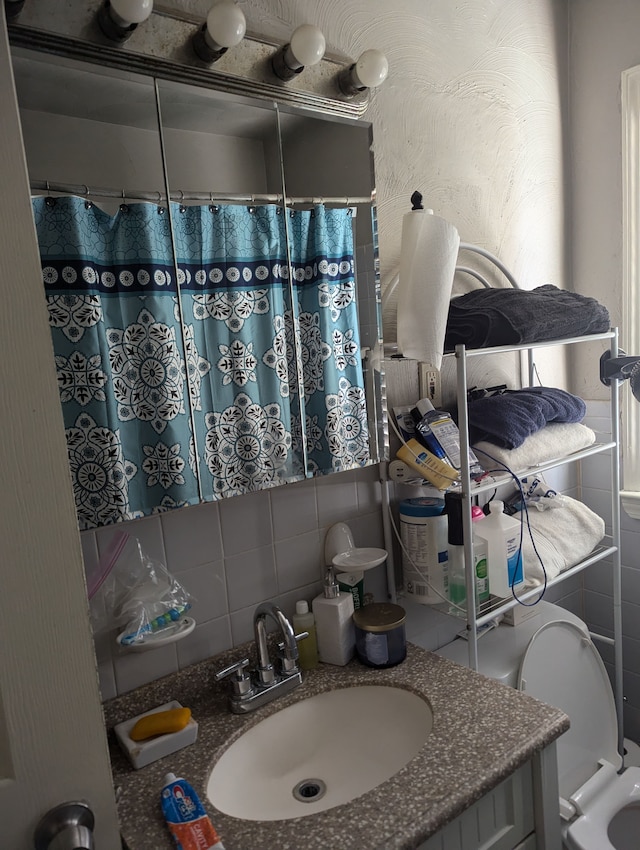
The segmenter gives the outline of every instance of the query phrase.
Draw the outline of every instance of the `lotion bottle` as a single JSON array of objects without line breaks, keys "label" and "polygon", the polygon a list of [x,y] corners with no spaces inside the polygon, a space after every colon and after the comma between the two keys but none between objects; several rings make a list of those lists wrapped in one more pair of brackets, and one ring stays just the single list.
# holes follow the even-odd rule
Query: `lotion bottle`
[{"label": "lotion bottle", "polygon": [[340,592],[332,564],[326,570],[323,592],[312,601],[312,609],[315,620],[319,658],[321,662],[342,666],[346,665],[353,657],[355,649],[355,630],[353,621],[354,605],[352,593]]},{"label": "lotion bottle", "polygon": [[319,662],[315,619],[314,614],[309,610],[309,606],[307,600],[300,600],[296,602],[296,611],[293,617],[293,625],[296,635],[307,631],[309,636],[298,641],[299,661],[299,665],[302,670],[308,670],[316,668]]}]

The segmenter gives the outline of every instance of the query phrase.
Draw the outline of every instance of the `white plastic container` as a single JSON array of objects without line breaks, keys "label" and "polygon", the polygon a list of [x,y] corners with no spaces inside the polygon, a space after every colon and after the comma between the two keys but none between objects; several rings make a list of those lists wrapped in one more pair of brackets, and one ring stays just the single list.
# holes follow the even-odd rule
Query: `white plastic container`
[{"label": "white plastic container", "polygon": [[312,609],[315,620],[319,658],[321,662],[342,666],[346,665],[354,655],[355,649],[355,632],[353,620],[354,606],[352,593],[340,592],[333,571],[333,567],[328,567],[326,575],[323,593],[315,598],[312,602]]},{"label": "white plastic container", "polygon": [[447,531],[447,519],[443,514],[445,502],[442,498],[423,497],[400,501],[399,511],[401,538],[404,549],[402,554],[403,570],[403,584],[405,593],[416,602],[429,605],[442,603],[448,598],[449,578]]},{"label": "white plastic container", "polygon": [[508,598],[512,596],[512,590],[517,595],[520,590],[524,589],[524,576],[521,547],[521,523],[503,513],[503,501],[495,500],[490,503],[490,514],[474,526],[474,536],[487,543],[487,562],[490,593],[500,598]]}]

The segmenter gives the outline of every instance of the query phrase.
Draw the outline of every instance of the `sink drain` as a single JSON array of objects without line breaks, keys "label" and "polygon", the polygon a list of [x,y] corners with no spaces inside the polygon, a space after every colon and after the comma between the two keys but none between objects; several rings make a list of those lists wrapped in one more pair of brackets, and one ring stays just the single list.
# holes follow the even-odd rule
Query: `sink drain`
[{"label": "sink drain", "polygon": [[327,788],[325,782],[319,779],[305,779],[295,785],[292,792],[295,799],[301,802],[309,803],[314,802],[322,798],[326,792]]}]

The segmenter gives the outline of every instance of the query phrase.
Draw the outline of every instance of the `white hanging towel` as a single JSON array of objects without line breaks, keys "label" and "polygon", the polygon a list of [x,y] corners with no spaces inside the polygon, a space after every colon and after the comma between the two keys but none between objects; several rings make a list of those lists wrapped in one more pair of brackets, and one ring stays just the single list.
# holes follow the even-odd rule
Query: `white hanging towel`
[{"label": "white hanging towel", "polygon": [[433,214],[433,210],[415,209],[403,216],[397,316],[397,337],[398,347],[405,357],[426,363],[439,370],[441,366],[448,312],[460,241],[457,229],[447,221]]}]

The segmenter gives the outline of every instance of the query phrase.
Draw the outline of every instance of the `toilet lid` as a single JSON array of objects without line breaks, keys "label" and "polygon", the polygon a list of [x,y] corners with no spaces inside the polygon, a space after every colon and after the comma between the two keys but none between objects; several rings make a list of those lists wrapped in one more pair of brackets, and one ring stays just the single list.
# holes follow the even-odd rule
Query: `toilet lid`
[{"label": "toilet lid", "polygon": [[597,771],[599,759],[607,759],[617,770],[621,765],[621,758],[617,750],[617,719],[614,698],[605,667],[593,643],[582,629],[569,621],[551,621],[542,626],[532,638],[523,657],[518,678],[519,689],[538,699],[564,711],[570,717],[570,729],[558,739],[558,764],[560,796],[567,800]]}]

